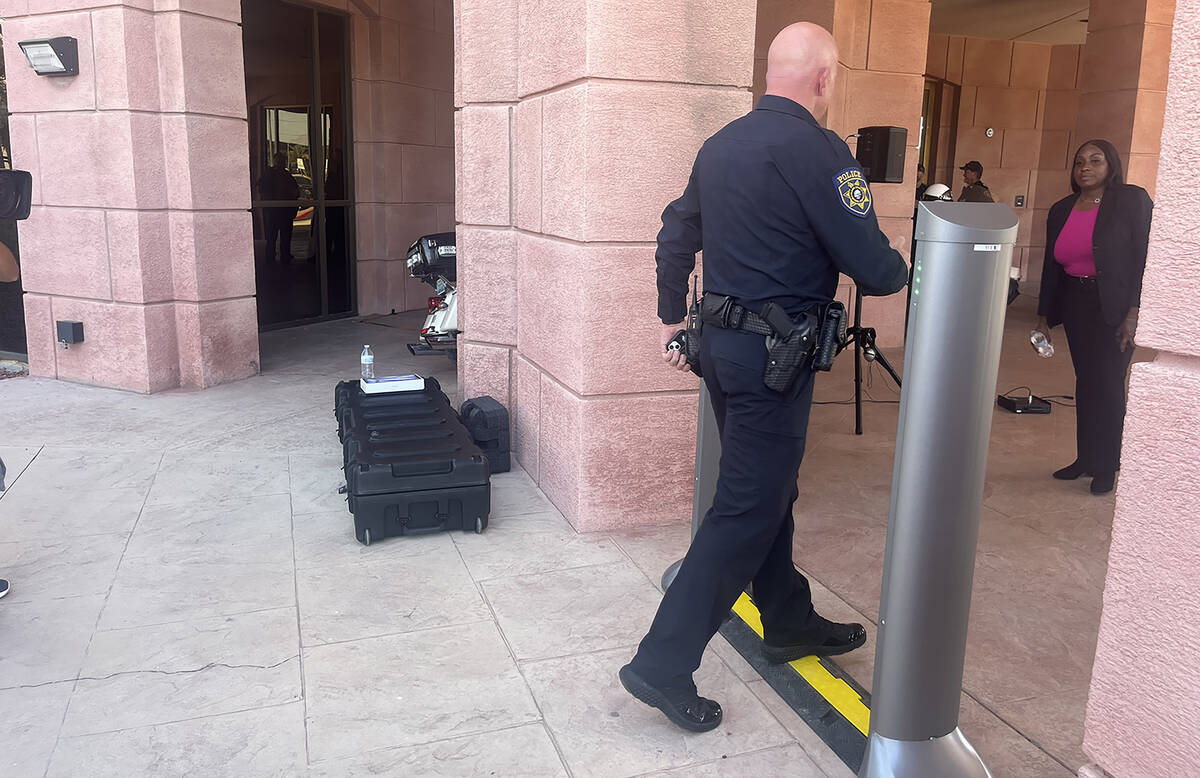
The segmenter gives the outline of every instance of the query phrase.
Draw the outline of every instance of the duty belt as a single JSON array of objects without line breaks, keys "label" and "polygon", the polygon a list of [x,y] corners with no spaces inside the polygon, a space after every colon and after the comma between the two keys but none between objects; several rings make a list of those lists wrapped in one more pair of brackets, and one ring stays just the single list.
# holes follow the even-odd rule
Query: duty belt
[{"label": "duty belt", "polygon": [[725,329],[740,330],[766,336],[774,336],[778,333],[760,315],[736,302],[733,298],[709,293],[705,295],[701,302],[700,318],[703,323]]}]

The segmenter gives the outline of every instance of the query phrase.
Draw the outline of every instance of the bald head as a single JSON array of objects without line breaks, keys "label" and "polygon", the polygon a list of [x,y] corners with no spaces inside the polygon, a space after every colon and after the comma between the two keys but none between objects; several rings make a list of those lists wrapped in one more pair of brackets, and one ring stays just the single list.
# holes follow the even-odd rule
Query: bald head
[{"label": "bald head", "polygon": [[827,113],[836,75],[838,54],[836,44],[831,34],[816,24],[801,22],[786,27],[776,36],[769,49],[766,79],[766,93],[790,99],[804,106],[819,120],[823,120]]}]

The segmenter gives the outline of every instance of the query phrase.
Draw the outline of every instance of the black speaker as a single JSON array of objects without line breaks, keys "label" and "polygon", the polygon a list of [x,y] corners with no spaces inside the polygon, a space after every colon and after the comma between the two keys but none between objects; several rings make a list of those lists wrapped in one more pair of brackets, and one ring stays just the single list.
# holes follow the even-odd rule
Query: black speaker
[{"label": "black speaker", "polygon": [[31,209],[32,179],[30,172],[19,170],[6,170],[0,169],[0,219],[22,220],[28,218]]},{"label": "black speaker", "polygon": [[873,183],[903,183],[907,134],[906,128],[888,126],[859,128],[856,152],[856,158],[861,167],[868,182]]}]

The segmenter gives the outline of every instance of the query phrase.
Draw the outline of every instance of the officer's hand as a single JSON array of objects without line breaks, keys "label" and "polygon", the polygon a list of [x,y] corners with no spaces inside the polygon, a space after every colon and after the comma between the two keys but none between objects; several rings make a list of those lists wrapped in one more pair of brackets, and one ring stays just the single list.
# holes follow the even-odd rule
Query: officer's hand
[{"label": "officer's hand", "polygon": [[908,242],[908,237],[902,234],[889,238],[889,244],[893,249],[902,254],[904,254],[906,250]]},{"label": "officer's hand", "polygon": [[663,359],[669,365],[680,371],[685,371],[689,369],[685,354],[681,351],[671,351],[667,349],[667,345],[681,330],[685,329],[685,324],[681,322],[676,324],[665,324],[660,327],[660,342],[663,352]]}]

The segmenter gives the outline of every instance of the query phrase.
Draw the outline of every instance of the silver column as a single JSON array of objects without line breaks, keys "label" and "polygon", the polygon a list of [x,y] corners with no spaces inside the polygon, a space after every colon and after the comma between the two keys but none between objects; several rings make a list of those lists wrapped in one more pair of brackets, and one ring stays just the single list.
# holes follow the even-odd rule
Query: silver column
[{"label": "silver column", "polygon": [[[702,379],[699,388],[699,402],[693,500],[692,537],[694,538],[705,515],[714,502],[721,451],[721,442],[714,411],[708,391]],[[665,571],[661,580],[663,591],[667,589],[676,577],[683,560],[678,560]]]},{"label": "silver column", "polygon": [[1005,204],[921,202],[917,225],[917,241],[881,599],[869,740],[861,778],[973,778],[991,775],[957,726],[979,520],[1004,321],[1007,285],[1018,219]]}]

